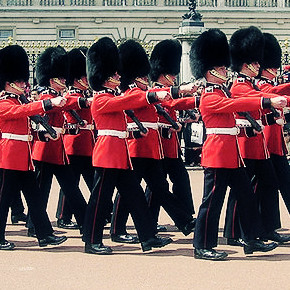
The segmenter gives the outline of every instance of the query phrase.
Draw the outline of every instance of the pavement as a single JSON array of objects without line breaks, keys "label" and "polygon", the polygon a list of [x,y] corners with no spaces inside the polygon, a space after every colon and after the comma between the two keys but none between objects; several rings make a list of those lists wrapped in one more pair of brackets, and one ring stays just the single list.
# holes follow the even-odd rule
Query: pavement
[{"label": "pavement", "polygon": [[[11,225],[9,215],[6,238],[17,245],[14,251],[0,251],[0,260],[2,265],[0,273],[0,290],[33,289],[80,289],[127,289],[218,289],[268,289],[290,289],[290,244],[282,245],[271,252],[245,256],[241,247],[227,246],[222,234],[224,220],[225,206],[222,212],[220,221],[219,242],[217,249],[226,251],[229,255],[227,261],[214,261],[198,260],[193,258],[192,235],[185,237],[179,232],[165,212],[161,210],[159,223],[168,227],[168,231],[160,235],[171,237],[175,242],[161,249],[157,249],[149,253],[143,253],[139,244],[135,245],[130,245],[114,243],[109,239],[109,228],[105,228],[104,244],[113,247],[114,255],[106,256],[84,254],[84,245],[77,230],[63,230],[56,227],[55,213],[59,187],[54,180],[49,202],[48,212],[57,234],[64,234],[68,236],[68,240],[60,246],[54,246],[39,248],[35,238],[27,237],[27,232],[23,224]],[[203,171],[199,170],[189,170],[196,211],[201,203],[202,192]],[[278,231],[283,234],[290,234],[290,218],[285,206],[281,199],[281,217],[283,228]],[[82,180],[81,187],[86,198],[88,198],[88,191]],[[128,227],[130,233],[136,233],[131,220]]]}]

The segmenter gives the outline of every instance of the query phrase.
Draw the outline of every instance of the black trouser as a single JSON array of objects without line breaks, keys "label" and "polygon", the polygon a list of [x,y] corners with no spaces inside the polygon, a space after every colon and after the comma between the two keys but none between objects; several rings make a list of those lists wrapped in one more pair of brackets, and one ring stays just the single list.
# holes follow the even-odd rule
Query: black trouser
[{"label": "black trouser", "polygon": [[[74,174],[74,179],[77,184],[79,184],[79,182],[81,175],[82,175],[90,192],[92,191],[94,175],[94,169],[92,165],[92,158],[88,156],[83,156],[69,155],[70,164],[68,165],[71,167],[72,171]],[[56,216],[57,219],[62,219],[66,221],[67,221],[71,220],[72,216],[72,211],[66,198],[62,189],[60,189],[57,209]]]},{"label": "black trouser", "polygon": [[[190,183],[189,175],[180,156],[179,158],[166,158],[162,159],[162,163],[165,177],[169,176],[169,178],[172,183],[172,193],[176,196],[191,215],[195,214],[192,195]],[[160,207],[158,204],[154,209],[151,203],[152,193],[148,186],[146,186],[145,195],[151,211],[153,216],[158,218]]]},{"label": "black trouser", "polygon": [[206,168],[204,171],[204,190],[202,202],[199,211],[196,223],[193,243],[195,248],[204,249],[210,249],[217,246],[219,221],[222,208],[228,186],[232,189],[231,194],[234,194],[236,199],[238,200],[238,207],[240,214],[240,220],[243,230],[243,237],[245,241],[253,240],[256,236],[256,232],[257,228],[256,223],[257,220],[255,208],[255,201],[253,191],[247,174],[244,168],[231,169],[221,168]]},{"label": "black trouser", "polygon": [[[260,226],[259,233],[259,237],[265,233],[271,232],[281,227],[279,206],[278,187],[275,171],[272,163],[270,159],[259,160],[255,159],[244,159],[247,173],[251,181],[252,187],[253,187],[257,205],[256,210],[259,214],[259,222]],[[239,202],[236,200],[234,195],[229,195],[229,198],[227,208],[224,232],[224,236],[228,238],[233,238],[237,239],[241,237],[239,222],[240,211],[235,209]]]},{"label": "black trouser", "polygon": [[116,187],[123,199],[131,214],[134,224],[141,242],[145,241],[153,237],[155,233],[154,224],[146,202],[143,190],[136,178],[134,171],[130,170],[100,168],[96,168],[95,171],[94,185],[92,193],[88,203],[83,231],[83,242],[97,244],[102,242],[103,232],[107,213],[109,210],[114,190]]},{"label": "black trouser", "polygon": [[[161,205],[175,223],[178,228],[183,228],[192,218],[191,214],[183,204],[169,190],[169,185],[164,175],[161,160],[158,160],[150,158],[135,158],[131,158],[133,167],[137,177],[138,182],[141,183],[142,177],[148,186],[153,192],[151,202],[153,208]],[[114,204],[113,214],[111,226],[111,233],[116,234],[121,234],[126,227],[126,223],[129,215],[128,210],[124,204],[122,206],[122,198],[117,194]],[[156,228],[157,219],[155,215],[154,220]]]},{"label": "black trouser", "polygon": [[11,215],[18,215],[24,213],[24,207],[21,196],[21,192],[20,191],[16,193],[11,202]]},{"label": "black trouser", "polygon": [[37,184],[35,172],[31,171],[24,171],[1,169],[0,186],[1,190],[0,191],[0,241],[3,241],[5,237],[5,230],[7,218],[8,213],[11,202],[17,193],[22,191],[26,200],[31,217],[34,224],[37,237],[39,239],[45,238],[47,236],[52,234],[53,232],[50,222],[41,198],[41,193],[38,184]]},{"label": "black trouser", "polygon": [[[37,178],[41,192],[42,202],[46,209],[52,182],[53,175],[55,176],[67,199],[74,215],[79,226],[83,225],[86,208],[86,202],[78,186],[78,182],[74,178],[74,174],[72,171],[70,166],[66,165],[59,165],[43,162],[38,161],[34,161],[36,170]],[[28,224],[29,228],[33,227],[29,219]]]},{"label": "black trouser", "polygon": [[286,156],[280,156],[275,154],[271,154],[270,158],[273,164],[276,174],[278,182],[278,187],[283,199],[287,209],[288,209],[288,213],[290,213],[290,167]]}]

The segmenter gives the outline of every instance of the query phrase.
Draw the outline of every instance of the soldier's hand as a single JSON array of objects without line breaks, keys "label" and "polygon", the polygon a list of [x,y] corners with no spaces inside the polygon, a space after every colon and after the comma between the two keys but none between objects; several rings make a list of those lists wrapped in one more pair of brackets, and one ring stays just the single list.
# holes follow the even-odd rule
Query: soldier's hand
[{"label": "soldier's hand", "polygon": [[190,83],[188,84],[180,85],[179,89],[179,93],[186,94],[192,94],[197,91],[198,87],[195,83]]},{"label": "soldier's hand", "polygon": [[156,97],[159,101],[163,102],[164,101],[168,101],[172,99],[171,95],[166,91],[157,91],[156,93]]},{"label": "soldier's hand", "polygon": [[63,97],[59,97],[61,96],[50,99],[53,106],[59,107],[63,107],[66,103],[67,99]]},{"label": "soldier's hand", "polygon": [[148,128],[146,133],[144,133],[140,131],[140,135],[143,137],[146,137],[148,134],[149,131]]},{"label": "soldier's hand", "polygon": [[84,124],[83,126],[79,125],[81,128],[85,128],[87,126],[88,122],[87,120],[83,120]]},{"label": "soldier's hand", "polygon": [[49,133],[45,133],[44,136],[44,137],[54,141],[58,140],[60,137],[60,133],[58,132],[55,133],[57,134],[56,138],[53,138]]},{"label": "soldier's hand", "polygon": [[178,126],[178,129],[170,128],[169,130],[173,132],[180,132],[182,128],[182,125],[178,122],[176,122]]},{"label": "soldier's hand", "polygon": [[270,99],[271,101],[271,105],[275,108],[284,108],[287,104],[287,99],[285,97],[281,96],[277,97],[275,97]]},{"label": "soldier's hand", "polygon": [[256,131],[254,128],[253,131],[255,134],[260,134],[264,131],[265,127],[264,125],[261,125],[261,131]]}]

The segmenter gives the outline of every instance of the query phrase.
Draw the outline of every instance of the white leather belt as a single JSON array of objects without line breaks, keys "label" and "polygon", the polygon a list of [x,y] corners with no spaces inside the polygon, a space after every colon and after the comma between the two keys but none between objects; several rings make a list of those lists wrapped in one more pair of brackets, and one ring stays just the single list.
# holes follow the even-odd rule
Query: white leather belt
[{"label": "white leather belt", "polygon": [[238,135],[240,133],[240,129],[237,127],[233,127],[231,128],[206,128],[206,134],[214,134],[231,135]]},{"label": "white leather belt", "polygon": [[31,141],[33,140],[33,136],[31,135],[24,135],[9,133],[2,133],[2,138],[6,139],[10,139],[20,141],[27,141],[25,142]]},{"label": "white leather belt", "polygon": [[110,130],[105,129],[103,130],[98,130],[98,136],[110,136],[117,137],[123,139],[127,138],[129,134],[128,133],[127,131]]},{"label": "white leather belt", "polygon": [[[237,126],[242,128],[245,127],[252,127],[251,123],[248,120],[244,119],[236,119],[236,124]],[[262,125],[262,121],[260,120],[255,120],[261,127]]]},{"label": "white leather belt", "polygon": [[170,128],[173,126],[171,124],[163,123],[158,122],[158,127],[163,128]]},{"label": "white leather belt", "polygon": [[84,130],[94,130],[94,124],[88,124],[84,127],[79,127],[79,129]]},{"label": "white leather belt", "polygon": [[[140,122],[142,123],[144,127],[156,130],[158,129],[158,125],[157,123],[147,122]],[[138,127],[136,123],[127,123],[127,127],[129,131],[132,131],[138,129]]]}]

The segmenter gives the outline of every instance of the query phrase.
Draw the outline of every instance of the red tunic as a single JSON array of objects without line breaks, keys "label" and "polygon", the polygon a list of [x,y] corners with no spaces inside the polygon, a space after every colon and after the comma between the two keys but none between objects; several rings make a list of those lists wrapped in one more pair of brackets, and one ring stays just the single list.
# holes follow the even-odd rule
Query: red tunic
[{"label": "red tunic", "polygon": [[[68,159],[64,147],[63,138],[63,134],[61,134],[60,138],[54,141],[50,140],[47,142],[37,141],[33,144],[33,148],[32,157],[35,160],[60,165],[68,164]],[[80,109],[79,100],[80,98],[73,97],[67,96],[67,102],[65,106],[61,108],[55,108],[47,113],[49,119],[48,123],[54,127],[59,129],[56,130],[64,130],[65,119],[62,110]],[[57,96],[57,92],[51,89],[48,89],[40,94],[40,99],[43,100],[47,99],[51,99]]]},{"label": "red tunic", "polygon": [[[148,102],[146,92],[141,92],[135,88],[126,91],[124,95],[119,96],[115,96],[113,91],[108,89],[94,94],[94,98],[91,107],[91,111],[97,130],[108,130],[127,131],[127,126],[126,119],[123,110],[136,109],[140,107],[150,106]],[[127,140],[119,137],[104,135],[106,136],[98,136],[93,151],[93,166],[106,168],[129,169],[132,167],[129,155]]]},{"label": "red tunic", "polygon": [[[224,91],[217,84],[206,88],[201,97],[199,108],[206,128],[232,128],[236,126],[235,118],[233,112],[250,110],[251,111],[256,110],[261,108],[261,98],[257,97],[233,99],[227,97]],[[202,149],[201,163],[203,167],[220,168],[237,168],[243,165],[237,141],[237,136],[233,135],[219,134],[208,134]]]},{"label": "red tunic", "polygon": [[[267,147],[265,138],[263,132],[252,137],[248,137],[244,135],[239,136],[238,139],[242,157],[249,159],[265,159],[269,158],[269,153]],[[265,97],[271,98],[278,96],[274,94],[270,94],[255,90],[251,81],[246,79],[243,77],[238,77],[234,82],[231,88],[231,93],[233,98],[243,98],[260,97],[258,98]],[[246,108],[245,111],[250,111],[251,116],[256,120],[261,120],[263,112],[260,110],[251,110],[250,108]],[[238,117],[242,119],[244,117]]]},{"label": "red tunic", "polygon": [[[19,96],[11,94],[6,94],[0,100],[0,127],[1,133],[9,133],[21,135],[30,135],[31,133],[30,122],[28,116],[44,113],[43,103],[42,101],[38,101],[27,104],[22,104],[19,100]],[[34,169],[31,156],[31,148],[32,142],[28,141],[22,141],[4,138],[0,140],[0,168],[14,170],[26,171]]]},{"label": "red tunic", "polygon": [[[149,105],[134,109],[134,114],[144,125],[146,128],[146,122],[156,126],[156,128],[154,129],[147,127],[148,131],[147,135],[141,138],[135,139],[134,138],[128,139],[128,143],[129,147],[130,157],[146,158],[161,159],[163,158],[163,152],[161,142],[161,138],[158,129],[158,117],[156,109],[153,105]],[[142,95],[146,92],[137,87],[133,88],[136,94]],[[127,119],[128,123],[134,123],[129,116]],[[127,90],[125,93],[129,92],[131,90]],[[157,91],[153,89],[149,91]]]},{"label": "red tunic", "polygon": [[[94,140],[94,133],[93,129],[80,128],[79,133],[75,135],[65,134],[63,139],[65,148],[66,155],[90,156],[91,158],[93,150],[95,141]],[[90,108],[77,109],[76,112],[84,121],[87,121],[88,127],[93,127],[93,122]],[[74,98],[84,97],[83,91],[74,89],[69,91],[68,92],[67,96]],[[76,124],[77,122],[73,116],[67,111],[64,113],[67,123],[72,124]]]},{"label": "red tunic", "polygon": [[[281,156],[287,154],[287,148],[283,135],[283,128],[282,126],[277,124],[273,124],[273,125],[265,127],[264,132],[265,137],[267,146],[270,154],[275,154]],[[280,95],[286,95],[290,96],[290,83],[274,86],[274,85],[271,81],[261,80],[257,82],[257,86],[259,87],[261,91],[268,93],[274,93]],[[283,110],[280,110],[282,118],[284,119],[284,117]],[[289,103],[290,98],[286,98],[288,99],[288,107],[290,102]]]}]

